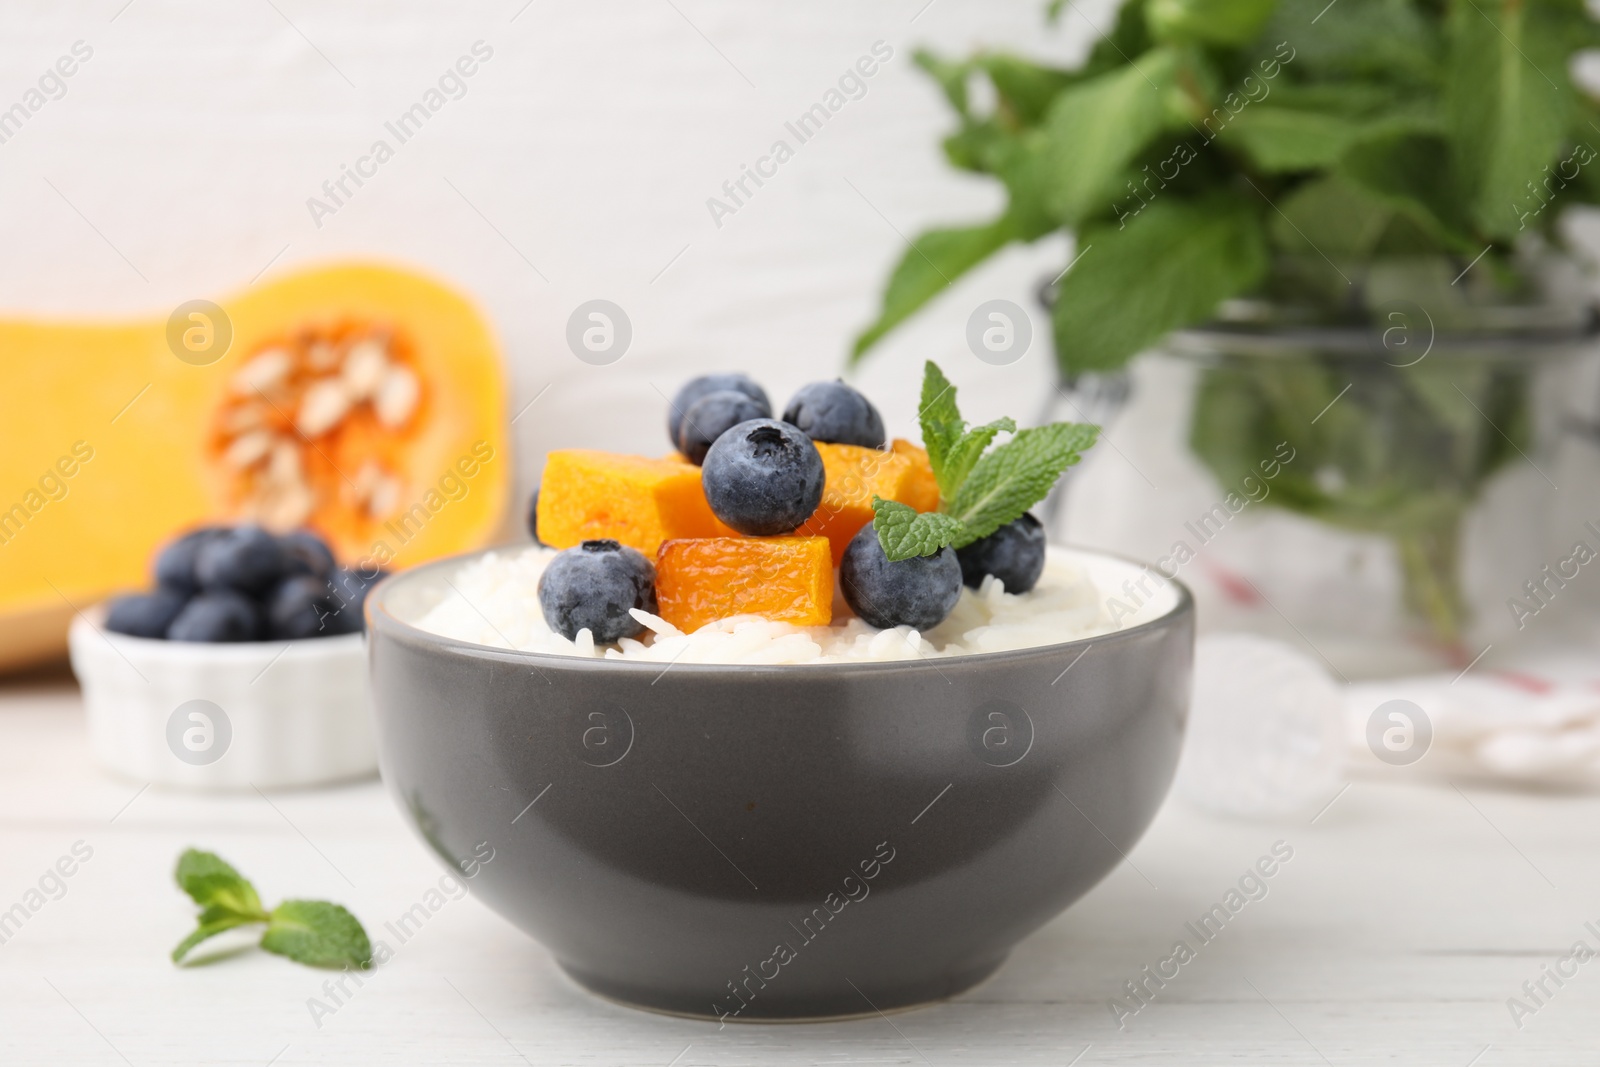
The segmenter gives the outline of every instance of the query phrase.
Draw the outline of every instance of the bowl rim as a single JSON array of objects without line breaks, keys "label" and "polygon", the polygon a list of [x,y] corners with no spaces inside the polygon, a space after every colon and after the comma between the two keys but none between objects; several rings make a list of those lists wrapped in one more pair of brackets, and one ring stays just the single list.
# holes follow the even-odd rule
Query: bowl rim
[{"label": "bowl rim", "polygon": [[96,635],[112,650],[125,658],[134,658],[145,664],[180,663],[258,663],[287,655],[292,648],[298,661],[313,653],[324,659],[346,656],[366,641],[363,632],[296,639],[277,639],[242,642],[195,642],[143,637],[107,630],[103,624],[107,609],[104,602],[76,613],[69,628],[69,652],[78,644],[86,649],[96,647],[100,642],[89,643],[89,635]]},{"label": "bowl rim", "polygon": [[[386,605],[387,594],[400,584],[495,552],[520,551],[532,542],[500,545],[440,558],[384,577],[369,592],[364,605],[367,633],[471,659],[494,660],[525,664],[534,670],[589,671],[597,668],[610,673],[664,675],[683,672],[697,678],[781,676],[791,679],[811,674],[820,677],[831,674],[879,673],[937,670],[943,665],[1003,666],[1007,663],[1055,657],[1081,647],[1080,657],[1098,643],[1131,641],[1147,633],[1172,628],[1193,617],[1196,605],[1190,588],[1177,577],[1163,579],[1175,588],[1176,600],[1171,608],[1157,617],[1123,629],[1062,642],[991,652],[885,661],[766,664],[750,663],[720,664],[572,656],[495,647],[434,633],[399,618]],[[1070,552],[1107,558],[1160,573],[1153,565],[1133,557],[1097,549],[1051,545]]]}]

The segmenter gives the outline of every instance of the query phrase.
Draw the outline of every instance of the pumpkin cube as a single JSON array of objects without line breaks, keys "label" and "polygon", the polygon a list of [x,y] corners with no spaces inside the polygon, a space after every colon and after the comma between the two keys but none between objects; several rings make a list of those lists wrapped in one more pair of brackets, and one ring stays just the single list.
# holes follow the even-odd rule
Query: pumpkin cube
[{"label": "pumpkin cube", "polygon": [[752,614],[801,626],[826,625],[831,622],[834,585],[830,544],[824,537],[787,536],[762,538],[743,537],[669,540],[661,546],[656,563],[656,589],[659,615],[683,632],[692,632],[709,623],[738,615]]},{"label": "pumpkin cube", "polygon": [[896,438],[891,445],[891,449],[895,454],[903,456],[912,462],[913,470],[907,486],[908,494],[902,502],[920,511],[936,511],[940,505],[941,497],[938,483],[933,473],[927,452],[921,447],[905,439]]},{"label": "pumpkin cube", "polygon": [[677,538],[733,537],[738,535],[715,518],[705,498],[698,467],[676,458],[657,459],[580,449],[555,450],[548,455],[540,486],[537,512],[539,536],[547,545],[565,549],[591,539],[610,539],[654,557],[662,542]]},{"label": "pumpkin cube", "polygon": [[893,451],[845,444],[817,442],[816,446],[824,464],[826,480],[822,501],[815,512],[796,532],[804,535],[825,537],[831,542],[833,563],[837,566],[851,540],[874,516],[872,501],[875,496],[906,503],[919,498],[918,479],[913,459]]}]

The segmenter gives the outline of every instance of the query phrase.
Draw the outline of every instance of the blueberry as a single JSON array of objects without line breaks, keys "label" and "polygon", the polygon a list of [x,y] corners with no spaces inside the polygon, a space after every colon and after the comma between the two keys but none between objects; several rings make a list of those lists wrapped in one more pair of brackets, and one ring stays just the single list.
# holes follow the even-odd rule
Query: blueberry
[{"label": "blueberry", "polygon": [[529,502],[527,516],[527,528],[535,544],[543,546],[546,544],[539,538],[537,513],[539,498],[539,490],[536,486]]},{"label": "blueberry", "polygon": [[692,404],[686,411],[682,419],[678,449],[691,462],[697,465],[702,464],[711,445],[724,432],[742,422],[770,417],[771,411],[767,404],[753,399],[743,393],[730,389],[706,394]]},{"label": "blueberry", "polygon": [[382,579],[388,576],[388,572],[378,568],[363,569],[341,568],[335,571],[329,584],[333,598],[333,614],[324,617],[324,632],[336,634],[361,632],[365,629],[364,613],[364,602],[371,589]]},{"label": "blueberry", "polygon": [[195,529],[178,537],[166,545],[157,556],[154,567],[155,577],[159,585],[183,593],[192,594],[199,589],[200,583],[196,575],[196,563],[200,548],[207,542],[227,532],[225,527],[208,526]]},{"label": "blueberry", "polygon": [[150,638],[163,638],[172,622],[183,609],[189,598],[188,594],[174,589],[158,588],[150,594],[135,594],[117,598],[110,603],[104,626],[109,631],[135,636]]},{"label": "blueberry", "polygon": [[668,436],[674,448],[678,447],[682,422],[687,411],[700,398],[713,392],[732,391],[741,393],[760,404],[764,409],[759,417],[770,417],[771,405],[766,393],[753,379],[741,373],[717,373],[698,377],[691,380],[681,388],[671,402],[668,414]]},{"label": "blueberry", "polygon": [[291,564],[288,552],[272,534],[257,525],[242,525],[220,533],[204,542],[199,548],[195,565],[195,574],[201,587],[207,591],[229,588],[249,595],[261,595],[288,572]]},{"label": "blueberry", "polygon": [[290,575],[311,575],[326,579],[331,575],[337,565],[331,549],[321,537],[309,529],[301,529],[280,536],[279,541],[285,552],[288,561],[286,573]]},{"label": "blueberry", "polygon": [[860,392],[841,381],[811,383],[801,388],[790,401],[783,415],[783,420],[799,428],[814,440],[882,449],[886,442],[884,423],[879,412]]},{"label": "blueberry", "polygon": [[993,575],[1002,582],[1007,593],[1020,594],[1032,589],[1041,575],[1045,560],[1046,539],[1042,524],[1031,513],[1027,513],[986,537],[957,550],[964,584],[977,590],[985,575]]},{"label": "blueberry", "polygon": [[169,640],[192,642],[240,642],[257,640],[261,635],[261,621],[258,608],[249,598],[229,588],[201,593],[189,601],[172,622],[165,635]]},{"label": "blueberry", "polygon": [[702,481],[709,505],[716,516],[739,533],[755,536],[777,535],[795,530],[816,511],[824,490],[825,472],[821,457],[810,438],[790,424],[770,419],[753,419],[730,428],[711,445],[703,464]]},{"label": "blueberry", "polygon": [[644,627],[628,613],[635,608],[655,613],[654,566],[642,553],[612,540],[589,540],[556,556],[547,566],[537,587],[544,618],[552,630],[574,640],[581,629],[589,629],[596,643],[608,643],[640,633]]},{"label": "blueberry", "polygon": [[298,639],[345,632],[338,616],[341,605],[328,579],[311,574],[299,574],[284,579],[271,592],[265,602],[267,635],[274,639]]},{"label": "blueberry", "polygon": [[882,630],[903,625],[924,632],[944,620],[959,600],[962,586],[962,571],[954,550],[946,546],[936,554],[891,562],[887,559],[871,522],[852,539],[842,559],[839,571],[841,593],[855,613],[869,624]]}]

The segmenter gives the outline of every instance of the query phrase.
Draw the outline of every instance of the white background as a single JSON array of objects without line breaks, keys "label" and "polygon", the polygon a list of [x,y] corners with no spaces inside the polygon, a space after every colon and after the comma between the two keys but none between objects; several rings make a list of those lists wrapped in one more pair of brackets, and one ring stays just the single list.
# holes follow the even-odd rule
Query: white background
[{"label": "white background", "polygon": [[[911,62],[918,46],[956,54],[987,46],[1069,61],[1082,55],[1109,17],[1102,2],[1047,27],[1040,4],[909,0],[886,3],[743,4],[717,0],[418,2],[231,0],[220,2],[9,0],[0,13],[0,110],[17,101],[76,40],[88,43],[94,57],[0,149],[0,314],[163,315],[183,300],[229,294],[262,274],[338,257],[377,256],[407,262],[444,277],[477,297],[501,338],[514,382],[514,411],[551,386],[516,428],[524,492],[548,448],[584,446],[658,454],[666,450],[663,397],[695,372],[738,367],[762,379],[778,406],[802,383],[839,373],[852,335],[873,318],[882,284],[908,238],[926,224],[987,219],[1002,203],[996,184],[949,169],[938,144],[953,122],[937,89]],[[1046,323],[1033,304],[1036,284],[1066,264],[1067,242],[1059,236],[1008,254],[951,289],[933,312],[892,336],[860,378],[897,433],[911,433],[921,360],[936,357],[961,387],[970,418],[1034,417],[1052,380]],[[879,39],[895,57],[733,217],[715,226],[705,201],[786,133],[782,125],[808,109]],[[315,225],[306,201],[384,136],[384,128],[481,39],[494,56],[337,214]],[[1021,363],[997,369],[978,362],[964,345],[965,320],[978,303],[1001,296],[1035,313],[1035,344]],[[620,364],[591,368],[571,356],[563,336],[570,311],[593,297],[618,302],[633,320],[634,343]]]}]

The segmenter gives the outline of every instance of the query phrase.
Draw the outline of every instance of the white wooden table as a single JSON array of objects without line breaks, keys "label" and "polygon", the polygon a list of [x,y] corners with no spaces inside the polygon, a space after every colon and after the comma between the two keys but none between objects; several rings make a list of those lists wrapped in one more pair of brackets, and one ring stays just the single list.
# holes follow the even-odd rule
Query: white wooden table
[{"label": "white wooden table", "polygon": [[[470,897],[447,903],[362,986],[336,1002],[322,988],[330,976],[254,950],[190,970],[171,966],[166,954],[190,927],[192,907],[169,877],[177,853],[190,844],[217,850],[253,879],[269,902],[288,895],[334,899],[352,908],[376,935],[437,885],[440,871],[375,782],[327,791],[204,799],[112,779],[89,763],[77,691],[63,678],[0,686],[0,909],[10,909],[76,844],[93,854],[0,948],[0,1064],[586,1064],[654,1067],[749,1064],[1249,1063],[1276,1064],[1594,1064],[1600,1057],[1600,961],[1559,965],[1577,973],[1558,986],[1546,975],[1580,938],[1599,951],[1600,865],[1600,797],[1518,794],[1356,782],[1312,823],[1219,822],[1171,802],[1125,864],[1076,906],[1021,945],[996,977],[970,993],[929,1009],[847,1023],[725,1027],[633,1011],[592,998],[567,982],[540,947]],[[1189,928],[1280,840],[1294,854],[1206,944]],[[1195,953],[1120,1029],[1108,1002],[1170,954],[1181,938]],[[1516,1027],[1506,1002],[1542,979],[1550,995]],[[307,1003],[314,996],[337,1010],[315,1022]]]}]

